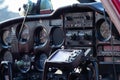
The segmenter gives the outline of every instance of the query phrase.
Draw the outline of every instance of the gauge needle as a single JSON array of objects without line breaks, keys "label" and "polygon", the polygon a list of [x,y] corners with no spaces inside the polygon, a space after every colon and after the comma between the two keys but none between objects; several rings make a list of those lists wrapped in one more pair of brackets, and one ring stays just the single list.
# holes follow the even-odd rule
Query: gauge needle
[{"label": "gauge needle", "polygon": [[26,20],[29,8],[29,4],[27,7],[27,10],[24,18],[21,26],[20,29],[18,36],[18,40],[20,40],[21,36],[20,36],[23,30],[25,21]]}]

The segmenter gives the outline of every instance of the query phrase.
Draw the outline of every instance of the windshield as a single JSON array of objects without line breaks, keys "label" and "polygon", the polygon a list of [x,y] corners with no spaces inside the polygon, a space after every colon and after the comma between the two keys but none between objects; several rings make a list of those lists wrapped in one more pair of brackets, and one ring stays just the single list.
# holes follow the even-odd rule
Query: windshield
[{"label": "windshield", "polygon": [[[23,6],[23,4],[27,4],[29,2],[27,1],[31,1],[35,3],[37,2],[37,0],[0,0],[0,21],[4,21],[4,20],[16,17],[19,17],[20,15],[19,8]],[[79,3],[80,0],[79,1],[77,0],[51,0],[52,6],[53,6],[53,10],[55,10],[60,7],[63,6],[70,5],[74,3]],[[58,3],[59,1],[59,5],[55,3]],[[99,1],[101,0],[97,0],[95,1]],[[42,1],[44,0],[40,0]],[[21,12],[22,14],[22,11]]]}]

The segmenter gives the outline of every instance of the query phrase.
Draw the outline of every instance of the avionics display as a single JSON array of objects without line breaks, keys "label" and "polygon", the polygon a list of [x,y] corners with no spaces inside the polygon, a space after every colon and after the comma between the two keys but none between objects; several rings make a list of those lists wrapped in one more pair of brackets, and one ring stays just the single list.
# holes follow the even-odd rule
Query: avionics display
[{"label": "avionics display", "polygon": [[80,47],[91,46],[93,42],[93,32],[94,26],[93,28],[94,19],[93,12],[81,12],[77,13],[69,13],[65,14],[64,20],[65,18],[65,23],[64,27],[65,25],[66,35],[66,40],[65,45],[71,47]]},{"label": "avionics display", "polygon": [[[84,48],[82,49],[59,49],[52,54],[46,61],[43,75],[43,80],[50,80],[48,79],[52,78],[52,80],[58,80],[63,79],[67,80],[66,77],[67,79],[67,75],[69,75],[70,71],[75,68],[76,68],[81,64],[84,59],[87,59],[84,57],[86,57],[91,54],[91,48],[84,49]],[[54,73],[54,71],[52,70],[56,69],[55,71],[58,69],[62,71],[63,72],[62,74],[58,76],[57,75],[59,74]],[[49,75],[55,75],[51,77]],[[51,70],[51,71],[49,70],[50,68]],[[58,77],[60,76],[60,78]]]},{"label": "avionics display", "polygon": [[70,13],[65,15],[65,28],[72,28],[85,27],[93,27],[93,12],[84,12],[80,13]]}]

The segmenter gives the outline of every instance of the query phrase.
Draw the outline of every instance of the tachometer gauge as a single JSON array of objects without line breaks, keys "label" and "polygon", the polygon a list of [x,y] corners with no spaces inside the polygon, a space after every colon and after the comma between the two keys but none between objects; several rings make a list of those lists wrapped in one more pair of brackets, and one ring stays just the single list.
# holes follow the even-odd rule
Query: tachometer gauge
[{"label": "tachometer gauge", "polygon": [[22,59],[16,62],[18,69],[23,73],[27,73],[30,69],[31,65],[31,61],[30,57],[26,54],[22,57]]},{"label": "tachometer gauge", "polygon": [[108,41],[111,37],[111,33],[110,26],[104,19],[100,19],[97,23],[96,27],[97,29],[97,38],[101,41]]},{"label": "tachometer gauge", "polygon": [[34,40],[37,46],[38,45],[45,45],[46,44],[48,40],[47,33],[46,29],[42,27],[40,27],[35,30],[35,35],[33,36],[35,36]]},{"label": "tachometer gauge", "polygon": [[22,24],[18,25],[17,29],[16,32],[17,30],[16,34],[19,41],[24,43],[28,41],[30,37],[29,32],[30,34],[29,30],[29,27],[27,25],[23,25],[23,27],[20,25]]},{"label": "tachometer gauge", "polygon": [[11,31],[7,30],[5,30],[4,32],[3,30],[2,40],[4,45],[10,45],[12,41],[12,38],[11,33],[12,35]]}]

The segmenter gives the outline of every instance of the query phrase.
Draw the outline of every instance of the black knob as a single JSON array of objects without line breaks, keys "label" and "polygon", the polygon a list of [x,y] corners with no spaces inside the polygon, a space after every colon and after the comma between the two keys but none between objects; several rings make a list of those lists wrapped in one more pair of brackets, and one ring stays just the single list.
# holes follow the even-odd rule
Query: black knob
[{"label": "black knob", "polygon": [[69,21],[72,21],[73,19],[73,18],[69,16],[65,18]]},{"label": "black knob", "polygon": [[71,40],[76,40],[77,37],[76,34],[74,34],[71,36]]}]

